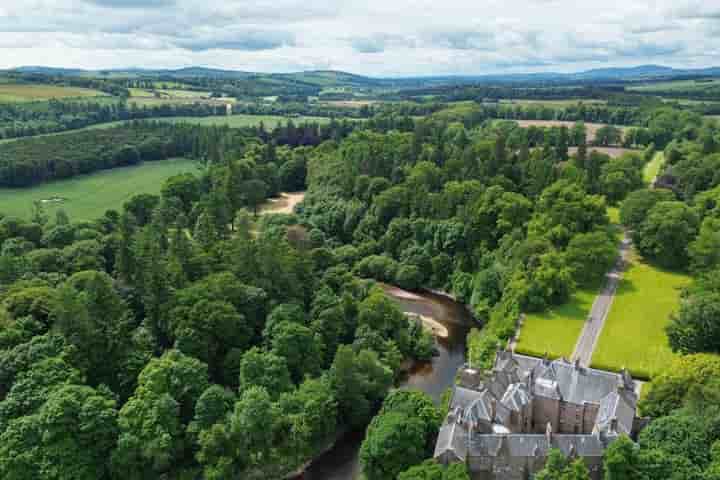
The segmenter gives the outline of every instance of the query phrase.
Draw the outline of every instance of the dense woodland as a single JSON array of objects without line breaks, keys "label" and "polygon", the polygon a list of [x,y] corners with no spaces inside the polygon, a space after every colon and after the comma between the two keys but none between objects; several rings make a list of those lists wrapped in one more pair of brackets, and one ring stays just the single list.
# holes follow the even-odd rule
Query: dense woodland
[{"label": "dense woodland", "polygon": [[137,164],[144,161],[150,161],[182,156],[199,159],[203,162],[217,163],[225,153],[238,151],[249,138],[258,137],[270,145],[313,146],[332,138],[342,138],[356,126],[347,120],[339,122],[333,121],[323,125],[313,122],[305,122],[297,125],[290,121],[267,131],[261,122],[258,126],[241,129],[230,129],[226,127],[205,127],[181,123],[174,124],[152,121],[138,121],[105,129],[90,130],[22,139],[5,143],[0,151],[0,187],[25,187],[53,180],[67,178],[104,169]]},{"label": "dense woodland", "polygon": [[[387,111],[359,126],[345,121],[302,129],[288,124],[273,131],[142,124],[125,127],[129,139],[181,141],[198,160],[199,172],[169,178],[159,196],[142,195],[93,222],[74,222],[62,213],[49,220],[39,204],[31,221],[0,218],[0,476],[4,479],[275,479],[303,464],[345,430],[368,426],[360,457],[367,480],[467,480],[462,465],[445,469],[428,460],[443,412],[420,392],[390,392],[407,360],[427,360],[433,353],[432,339],[419,324],[405,317],[374,283],[381,280],[407,289],[434,288],[447,291],[469,306],[482,325],[469,335],[469,359],[476,367],[488,367],[497,347],[513,334],[519,313],[538,311],[565,302],[576,287],[596,284],[616,260],[618,231],[607,219],[607,205],[617,205],[643,256],[672,269],[690,270],[696,279],[668,330],[672,348],[685,356],[652,383],[641,409],[654,418],[635,446],[627,438],[613,444],[604,460],[608,479],[720,479],[720,363],[714,353],[720,353],[720,202],[720,131],[717,125],[689,112],[666,108],[642,113],[642,135],[632,134],[637,151],[614,159],[592,150],[585,128],[520,129],[515,123],[487,121],[475,110],[439,111],[422,120]],[[295,215],[254,216],[259,204],[270,195],[306,187],[309,192]],[[554,454],[538,479],[588,479],[583,465]],[[661,149],[667,158],[660,190],[644,187],[641,168]]]},{"label": "dense woodland", "polygon": [[190,116],[202,117],[227,114],[224,106],[204,104],[205,103],[167,104],[138,107],[135,103],[99,101],[71,101],[51,100],[44,102],[14,103],[0,103],[0,140],[60,132],[83,128],[88,126],[116,121],[132,120],[161,117]]}]

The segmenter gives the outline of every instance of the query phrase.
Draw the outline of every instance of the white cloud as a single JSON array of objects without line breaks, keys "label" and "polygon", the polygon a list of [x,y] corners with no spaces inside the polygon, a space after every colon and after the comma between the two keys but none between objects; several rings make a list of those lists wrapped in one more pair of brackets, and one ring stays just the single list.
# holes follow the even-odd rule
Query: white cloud
[{"label": "white cloud", "polygon": [[371,0],[347,2],[332,0],[24,0],[20,2],[0,1],[0,68],[30,64],[90,68],[141,66],[153,68],[198,65],[278,72],[317,68],[332,68],[373,75],[481,74],[502,71],[568,71],[596,67],[654,63],[676,66],[699,66],[720,65],[720,40],[717,26],[720,10],[707,0],[607,0],[603,2],[579,2],[575,0]]}]

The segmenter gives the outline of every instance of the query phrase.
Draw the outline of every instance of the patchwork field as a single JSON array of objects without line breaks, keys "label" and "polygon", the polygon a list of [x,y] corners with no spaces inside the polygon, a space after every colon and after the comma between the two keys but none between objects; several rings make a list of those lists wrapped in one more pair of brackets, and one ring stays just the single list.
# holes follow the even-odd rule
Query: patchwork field
[{"label": "patchwork field", "polygon": [[628,368],[634,377],[642,379],[650,379],[676,356],[669,347],[665,331],[671,313],[677,310],[682,289],[690,283],[690,277],[684,274],[662,270],[645,262],[638,255],[632,254],[628,269],[624,273],[596,349],[592,358],[592,367],[617,371],[624,367]]},{"label": "patchwork field", "polygon": [[34,201],[42,201],[46,211],[52,218],[56,210],[62,209],[70,216],[71,220],[90,220],[100,217],[107,209],[119,209],[125,201],[135,195],[143,193],[158,194],[165,179],[179,173],[197,171],[198,163],[192,160],[182,158],[150,162],[136,166],[111,169],[88,175],[41,185],[25,189],[0,189],[0,211],[7,215],[30,218]]},{"label": "patchwork field", "polygon": [[598,292],[597,287],[575,291],[568,303],[550,309],[544,313],[526,315],[520,331],[520,336],[516,350],[519,353],[535,356],[542,356],[546,353],[552,358],[566,357],[570,358],[582,330],[585,321]]},{"label": "patchwork field", "polygon": [[0,102],[22,102],[65,98],[90,97],[105,96],[105,94],[97,90],[82,88],[58,86],[54,85],[28,84],[0,83]]}]

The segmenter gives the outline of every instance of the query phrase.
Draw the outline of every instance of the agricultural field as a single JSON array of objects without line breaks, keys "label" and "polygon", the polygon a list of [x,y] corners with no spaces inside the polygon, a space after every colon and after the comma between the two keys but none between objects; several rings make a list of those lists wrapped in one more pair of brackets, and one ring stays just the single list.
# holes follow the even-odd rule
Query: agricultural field
[{"label": "agricultural field", "polygon": [[187,100],[188,99],[209,99],[210,92],[202,91],[175,89],[162,89],[150,90],[138,88],[130,88],[131,98],[156,98],[172,100],[177,99]]},{"label": "agricultural field", "polygon": [[310,117],[306,116],[296,117],[288,117],[277,115],[233,115],[231,116],[193,117],[174,117],[158,118],[155,120],[173,123],[178,123],[183,122],[207,126],[212,125],[226,125],[232,128],[237,128],[257,126],[262,122],[266,128],[271,129],[290,120],[297,124],[305,122],[312,122],[327,123],[331,119],[324,117]]},{"label": "agricultural field", "polygon": [[[267,129],[271,129],[290,120],[297,124],[305,122],[312,122],[327,123],[330,119],[326,117],[313,117],[305,116],[292,118],[279,115],[255,115],[243,114],[241,115],[202,117],[160,117],[144,119],[149,120],[172,123],[179,123],[183,122],[207,126],[212,125],[226,125],[232,128],[239,128],[257,126],[261,121]],[[127,121],[115,121],[111,122],[98,124],[78,129],[46,134],[37,135],[30,137],[25,137],[6,139],[0,139],[0,144],[11,142],[24,138],[35,138],[39,137],[60,135],[88,130],[112,128],[129,122]]]},{"label": "agricultural field", "polygon": [[84,98],[105,96],[106,94],[97,90],[83,88],[52,85],[32,84],[0,83],[0,102],[23,102],[67,98]]},{"label": "agricultural field", "polygon": [[690,283],[690,277],[682,273],[672,272],[660,269],[646,262],[635,253],[630,258],[630,263],[622,278],[598,343],[592,358],[592,367],[616,371],[624,367],[628,368],[634,377],[641,379],[650,379],[677,356],[670,350],[665,330],[671,313],[677,310],[680,299],[681,290]]},{"label": "agricultural field", "polygon": [[[520,127],[526,128],[531,126],[542,127],[559,127],[564,126],[568,128],[572,128],[576,122],[569,121],[549,120],[513,120],[518,123]],[[585,125],[587,133],[587,137],[589,142],[595,139],[597,131],[601,128],[606,126],[605,124],[595,123],[587,123],[586,121]],[[616,126],[619,130],[624,131],[628,127]]]},{"label": "agricultural field", "polygon": [[710,88],[715,88],[720,87],[720,79],[710,79],[701,81],[693,80],[681,80],[662,82],[653,82],[629,87],[625,88],[630,91],[651,92],[663,92],[676,90],[681,91],[701,91]]},{"label": "agricultural field", "polygon": [[564,108],[581,104],[588,105],[603,105],[607,104],[607,100],[593,99],[572,99],[550,100],[520,99],[501,99],[499,103],[504,104],[508,104],[524,106],[544,106],[550,108]]},{"label": "agricultural field", "polygon": [[576,291],[572,296],[569,302],[540,313],[526,315],[520,330],[520,336],[516,351],[520,353],[535,356],[543,356],[546,352],[550,358],[564,357],[569,358],[572,354],[592,305],[598,292],[598,288],[589,288]]},{"label": "agricultural field", "polygon": [[33,202],[41,201],[52,219],[57,209],[63,209],[73,221],[92,220],[101,216],[109,209],[119,209],[123,203],[135,195],[145,193],[155,194],[159,193],[164,180],[176,174],[197,171],[199,164],[194,160],[179,158],[144,163],[140,165],[106,170],[92,174],[21,189],[0,189],[0,210],[5,214],[28,219],[32,212]]}]

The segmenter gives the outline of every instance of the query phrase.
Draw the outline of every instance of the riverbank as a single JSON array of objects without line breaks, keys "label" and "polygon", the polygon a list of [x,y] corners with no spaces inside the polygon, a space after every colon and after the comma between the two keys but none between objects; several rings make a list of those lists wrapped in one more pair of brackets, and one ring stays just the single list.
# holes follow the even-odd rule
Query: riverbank
[{"label": "riverbank", "polygon": [[[471,327],[478,324],[465,305],[451,299],[447,294],[425,290],[417,293],[404,290],[395,286],[379,283],[386,294],[395,301],[405,314],[433,320],[431,324],[437,328],[442,327],[443,335],[435,335],[437,354],[428,362],[414,362],[405,366],[406,373],[397,388],[419,390],[429,395],[439,405],[445,391],[455,383],[456,374],[459,368],[466,363],[467,335]],[[348,433],[323,455],[317,455],[307,466],[299,478],[306,480],[358,480],[362,477],[359,459],[359,454],[364,436],[364,431]],[[424,321],[422,325],[431,325]]]},{"label": "riverbank", "polygon": [[294,213],[295,206],[303,201],[306,193],[307,192],[282,192],[279,197],[268,199],[264,204],[260,206],[260,214],[266,214],[272,213],[277,214],[289,214]]}]

